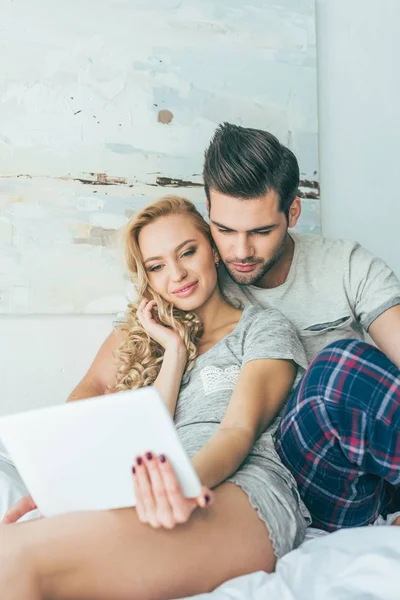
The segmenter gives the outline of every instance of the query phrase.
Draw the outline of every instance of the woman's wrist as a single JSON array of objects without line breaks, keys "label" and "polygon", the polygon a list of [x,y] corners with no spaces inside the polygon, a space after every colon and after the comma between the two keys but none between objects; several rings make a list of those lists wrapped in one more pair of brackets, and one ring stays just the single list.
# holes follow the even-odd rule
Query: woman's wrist
[{"label": "woman's wrist", "polygon": [[167,357],[171,360],[177,361],[178,365],[185,367],[187,360],[187,350],[183,342],[179,341],[170,345],[165,348],[164,357],[164,361]]}]

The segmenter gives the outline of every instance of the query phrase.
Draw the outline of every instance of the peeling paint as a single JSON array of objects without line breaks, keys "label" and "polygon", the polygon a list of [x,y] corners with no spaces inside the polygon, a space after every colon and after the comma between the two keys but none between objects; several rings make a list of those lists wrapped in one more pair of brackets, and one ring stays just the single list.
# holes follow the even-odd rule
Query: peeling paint
[{"label": "peeling paint", "polygon": [[304,192],[300,190],[298,191],[298,195],[300,198],[313,199],[320,199],[320,197],[319,193],[311,191],[307,192]]},{"label": "peeling paint", "polygon": [[300,186],[303,187],[314,188],[320,190],[320,183],[317,181],[316,180],[312,181],[305,179],[301,180],[300,181]]},{"label": "peeling paint", "polygon": [[310,180],[305,179],[301,180],[298,192],[298,196],[301,198],[312,199],[320,199],[320,184],[317,180],[312,181]]},{"label": "peeling paint", "polygon": [[162,187],[170,187],[189,188],[198,187],[202,188],[204,184],[196,182],[187,181],[177,178],[176,179],[168,177],[156,177],[156,185]]},{"label": "peeling paint", "polygon": [[77,237],[73,238],[73,244],[85,244],[93,246],[100,246],[108,248],[113,247],[115,242],[115,238],[117,230],[113,229],[107,229],[100,227],[92,227],[89,231],[89,235],[84,237]]},{"label": "peeling paint", "polygon": [[[85,177],[81,177],[71,178],[72,179],[81,183],[95,186],[100,185],[126,185],[128,180],[124,177],[116,177],[110,176],[105,173],[91,173]],[[63,177],[59,179],[71,179],[68,177]]]},{"label": "peeling paint", "polygon": [[164,124],[168,124],[172,122],[174,116],[172,112],[166,109],[165,109],[158,111],[158,122]]}]

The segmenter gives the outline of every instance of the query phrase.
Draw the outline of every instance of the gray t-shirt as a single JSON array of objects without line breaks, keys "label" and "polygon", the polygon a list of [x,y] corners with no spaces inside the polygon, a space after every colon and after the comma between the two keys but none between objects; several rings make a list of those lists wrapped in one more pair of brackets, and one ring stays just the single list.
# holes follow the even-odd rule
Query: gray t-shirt
[{"label": "gray t-shirt", "polygon": [[295,245],[292,264],[286,281],[280,286],[269,289],[263,289],[256,286],[239,286],[232,280],[224,269],[220,267],[220,286],[227,298],[237,305],[245,306],[251,304],[264,307],[269,306],[276,307],[293,323],[302,342],[309,362],[328,344],[339,339],[348,338],[365,339],[365,334],[375,319],[388,309],[400,303],[400,282],[384,261],[374,256],[357,243],[340,240],[332,240],[311,235],[301,235],[290,233]]},{"label": "gray t-shirt", "polygon": [[[301,377],[307,365],[304,350],[290,322],[276,309],[251,306],[245,308],[239,322],[234,330],[206,352],[197,358],[194,368],[188,375],[188,383],[181,387],[174,419],[179,437],[189,456],[196,454],[210,439],[217,430],[225,415],[232,393],[239,378],[242,367],[250,361],[261,359],[286,359],[295,361],[299,365],[297,379]],[[300,498],[294,478],[282,463],[275,449],[273,436],[280,421],[277,417],[256,441],[250,453],[240,467],[227,481],[240,487],[246,494],[250,502],[266,525],[277,559],[303,542],[307,524],[311,522],[310,515]]]},{"label": "gray t-shirt", "polygon": [[177,430],[186,429],[182,433],[184,444],[190,455],[199,450],[222,421],[234,388],[239,378],[242,367],[248,362],[259,359],[282,359],[293,360],[299,366],[296,381],[300,379],[307,367],[305,353],[292,325],[280,312],[272,308],[265,309],[254,306],[248,306],[244,310],[236,328],[206,352],[197,358],[194,368],[188,375],[188,382],[181,387],[174,419]]}]

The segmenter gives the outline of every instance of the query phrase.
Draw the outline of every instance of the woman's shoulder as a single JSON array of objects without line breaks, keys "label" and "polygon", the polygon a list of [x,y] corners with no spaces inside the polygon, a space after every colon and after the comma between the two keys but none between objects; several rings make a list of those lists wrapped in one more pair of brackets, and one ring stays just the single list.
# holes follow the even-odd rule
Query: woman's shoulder
[{"label": "woman's shoulder", "polygon": [[285,358],[294,360],[297,364],[304,368],[308,367],[303,347],[300,341],[294,326],[286,316],[280,311],[273,307],[264,307],[252,306],[245,309],[246,313],[243,316],[243,334],[242,338],[244,351],[246,360],[257,358]]}]

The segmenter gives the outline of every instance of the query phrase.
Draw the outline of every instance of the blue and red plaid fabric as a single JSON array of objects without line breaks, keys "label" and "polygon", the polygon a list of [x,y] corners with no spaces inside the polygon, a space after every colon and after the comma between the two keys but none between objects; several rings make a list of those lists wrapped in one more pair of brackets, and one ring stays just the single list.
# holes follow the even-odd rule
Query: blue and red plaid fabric
[{"label": "blue and red plaid fabric", "polygon": [[277,436],[277,450],[283,462],[296,478],[300,494],[311,514],[314,526],[330,531],[345,527],[363,526],[372,523],[377,517],[400,509],[400,370],[380,351],[371,345],[355,340],[341,340],[326,347],[314,360],[289,400]]}]

